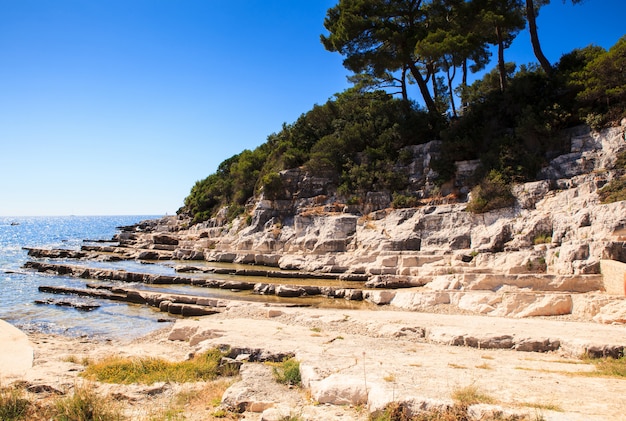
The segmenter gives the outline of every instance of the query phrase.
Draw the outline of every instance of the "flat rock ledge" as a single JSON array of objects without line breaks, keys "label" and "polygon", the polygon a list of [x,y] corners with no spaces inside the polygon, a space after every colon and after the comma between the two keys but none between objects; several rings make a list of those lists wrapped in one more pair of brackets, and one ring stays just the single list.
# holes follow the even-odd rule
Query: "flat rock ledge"
[{"label": "flat rock ledge", "polygon": [[[452,394],[457,389],[473,385],[496,399],[497,405],[477,405],[468,407],[468,419],[478,420],[487,415],[517,415],[531,419],[539,413],[545,420],[592,420],[619,419],[626,409],[626,403],[613,403],[605,388],[621,387],[622,380],[579,375],[593,370],[593,366],[578,359],[584,355],[621,357],[626,343],[626,331],[623,327],[539,319],[514,320],[494,317],[449,315],[380,310],[373,318],[370,312],[296,308],[242,304],[226,308],[225,312],[197,320],[178,320],[169,335],[169,340],[186,342],[197,352],[215,346],[231,350],[230,357],[244,361],[241,381],[234,384],[224,395],[222,404],[232,410],[257,414],[259,420],[277,420],[296,415],[306,420],[325,419],[366,420],[367,414],[380,412],[391,402],[400,403],[411,413],[437,408],[444,409],[453,405]],[[292,354],[299,360],[303,387],[310,400],[283,386],[271,385],[271,367],[250,361],[278,360]],[[560,407],[560,411],[535,409],[551,405]],[[358,407],[367,408],[366,414],[353,412]],[[328,418],[328,411],[340,411],[332,415],[340,418]]]}]

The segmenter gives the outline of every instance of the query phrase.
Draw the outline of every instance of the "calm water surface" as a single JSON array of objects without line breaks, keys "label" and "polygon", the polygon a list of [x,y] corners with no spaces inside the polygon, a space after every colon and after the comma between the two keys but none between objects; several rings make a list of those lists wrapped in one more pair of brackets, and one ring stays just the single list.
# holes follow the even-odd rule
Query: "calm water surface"
[{"label": "calm water surface", "polygon": [[[93,300],[38,292],[39,285],[62,286],[84,288],[88,280],[59,276],[53,276],[22,269],[23,264],[30,259],[23,247],[79,249],[87,240],[110,240],[117,231],[116,227],[134,224],[142,220],[158,218],[158,216],[109,216],[81,217],[0,217],[0,318],[26,331],[40,331],[68,335],[113,338],[142,336],[164,325],[157,321],[165,315],[145,305],[136,305],[105,300]],[[253,294],[249,291],[236,291],[196,287],[185,285],[158,285],[124,284],[130,287],[180,293],[189,293],[217,298],[234,299],[349,309],[364,308],[375,309],[374,304],[320,297],[292,298],[283,298]],[[144,264],[136,261],[104,262],[58,259],[52,259],[51,262],[158,274],[175,275],[174,266],[185,262],[159,262],[155,264]],[[89,312],[52,305],[35,304],[34,301],[50,298],[98,302],[101,307]],[[264,277],[257,282],[267,282],[314,285],[319,283],[345,288],[362,286],[351,282],[327,280],[322,281]],[[249,278],[228,275],[206,274],[185,274],[194,277],[253,281]],[[186,262],[198,266],[213,266],[240,267],[237,265],[200,262]]]},{"label": "calm water surface", "polygon": [[[84,312],[73,309],[49,305],[35,305],[33,300],[53,297],[38,291],[40,285],[84,287],[86,281],[67,277],[57,277],[23,270],[22,266],[29,259],[23,247],[80,249],[84,239],[97,240],[109,240],[117,232],[116,227],[133,224],[142,220],[155,218],[159,216],[71,216],[67,217],[0,217],[0,318],[26,331],[39,331],[77,336],[114,337],[140,336],[160,327],[156,320],[163,315],[147,307],[104,301],[98,301],[101,307],[91,312]],[[122,262],[118,268],[123,268],[138,264],[135,262]]]}]

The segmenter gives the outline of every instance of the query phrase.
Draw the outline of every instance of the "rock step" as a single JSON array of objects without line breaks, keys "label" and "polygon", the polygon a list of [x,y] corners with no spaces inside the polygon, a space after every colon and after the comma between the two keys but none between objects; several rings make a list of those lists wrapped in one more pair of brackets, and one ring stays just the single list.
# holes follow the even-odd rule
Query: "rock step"
[{"label": "rock step", "polygon": [[422,285],[427,285],[430,290],[470,290],[497,291],[505,287],[521,288],[533,291],[581,293],[594,292],[599,292],[604,290],[603,276],[598,274],[584,275],[560,275],[541,273],[497,274],[492,273],[468,272],[437,275],[429,275],[419,276]]},{"label": "rock step", "polygon": [[140,260],[172,260],[174,257],[174,252],[176,246],[171,247],[166,245],[155,245],[151,248],[129,247],[124,245],[114,246],[86,245],[81,246],[81,251],[96,253],[110,253],[115,254],[126,260],[131,260],[135,259]]},{"label": "rock step", "polygon": [[[186,317],[191,317],[215,314],[225,307],[224,301],[205,297],[197,297],[178,294],[163,294],[124,288],[99,286],[95,288],[89,286],[86,288],[77,288],[50,286],[40,286],[38,291],[46,293],[69,295],[73,295],[118,301],[139,304],[144,304],[157,308],[161,311]],[[64,302],[61,299],[57,302]]]},{"label": "rock step", "polygon": [[369,290],[363,292],[363,299],[379,305],[388,305],[405,310],[420,312],[439,312],[493,316],[515,318],[562,316],[570,316],[579,320],[592,321],[605,324],[626,323],[626,302],[623,298],[600,293],[594,294],[585,294],[554,292],[538,292],[504,288],[499,291],[460,291],[456,290],[440,291],[430,291],[422,288],[407,290]]},{"label": "rock step", "polygon": [[[586,320],[592,320],[603,323],[626,323],[626,301],[619,298],[602,294],[583,294],[541,290],[537,291],[525,287],[544,278],[562,285],[563,279],[570,280],[574,286],[580,284],[580,276],[516,275],[517,284],[496,288],[496,291],[488,290],[472,289],[471,285],[454,284],[455,288],[464,289],[441,289],[450,279],[431,280],[428,286],[441,288],[412,288],[400,290],[397,284],[392,285],[392,281],[398,281],[397,277],[378,277],[383,283],[376,286],[366,282],[365,287],[378,287],[378,289],[340,288],[328,286],[310,285],[290,285],[262,282],[254,282],[159,275],[101,269],[92,269],[81,266],[35,262],[27,262],[25,267],[43,272],[80,278],[127,282],[140,282],[148,284],[179,284],[230,290],[249,291],[262,295],[274,295],[280,297],[297,297],[320,296],[358,301],[366,300],[378,305],[388,305],[410,311],[431,311],[435,308],[446,308],[448,312],[456,312],[520,318],[526,317],[571,315]],[[493,278],[497,278],[500,283],[504,277],[488,275],[486,285],[493,286]],[[386,286],[393,289],[381,289],[381,285]],[[593,280],[597,280],[595,275],[588,275]]]},{"label": "rock step", "polygon": [[24,264],[24,268],[57,275],[69,276],[77,278],[107,280],[126,282],[137,282],[151,284],[191,284],[193,278],[174,276],[143,273],[120,270],[97,268],[90,268],[83,266],[29,261]]},{"label": "rock step", "polygon": [[84,311],[91,311],[96,309],[100,307],[100,305],[91,301],[71,300],[44,299],[46,300],[35,300],[34,303],[40,305],[53,305],[63,307],[68,307],[73,308],[77,310]]},{"label": "rock step", "polygon": [[354,282],[365,282],[369,280],[371,276],[364,274],[340,273],[328,273],[297,271],[285,271],[262,269],[257,268],[253,269],[223,268],[225,267],[198,266],[180,265],[175,267],[176,271],[182,273],[195,273],[218,274],[222,274],[239,276],[280,278],[303,279],[330,280],[340,280]]},{"label": "rock step", "polygon": [[[41,272],[86,279],[127,282],[136,282],[148,284],[177,284],[222,289],[245,291],[253,291],[258,294],[269,295],[275,295],[281,297],[325,296],[331,298],[343,298],[358,301],[363,300],[363,293],[362,289],[312,285],[296,285],[241,281],[235,280],[211,279],[188,277],[148,274],[121,270],[99,269],[87,268],[82,266],[28,261],[23,267]],[[239,271],[233,274],[238,275]]]}]

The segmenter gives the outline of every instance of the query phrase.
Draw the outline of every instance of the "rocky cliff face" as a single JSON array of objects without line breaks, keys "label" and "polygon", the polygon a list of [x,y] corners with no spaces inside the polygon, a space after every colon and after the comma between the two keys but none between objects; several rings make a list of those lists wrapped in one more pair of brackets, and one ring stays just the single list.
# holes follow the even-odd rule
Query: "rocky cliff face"
[{"label": "rocky cliff face", "polygon": [[[249,214],[228,225],[224,219],[217,218],[189,228],[187,242],[183,241],[180,257],[185,257],[186,250],[196,250],[209,257],[223,251],[290,254],[314,257],[316,261],[331,259],[350,260],[387,253],[450,256],[459,254],[476,257],[471,262],[475,267],[492,265],[502,252],[507,256],[525,256],[514,260],[509,257],[500,271],[529,271],[529,261],[543,258],[545,263],[533,269],[555,274],[598,274],[600,258],[626,260],[620,231],[626,227],[625,202],[603,205],[598,202],[597,190],[615,176],[612,170],[617,154],[626,148],[623,126],[596,133],[582,127],[570,131],[571,153],[556,157],[540,174],[541,180],[514,186],[517,207],[483,214],[473,214],[465,211],[465,203],[445,203],[445,197],[427,199],[424,206],[408,209],[390,209],[390,196],[383,193],[373,193],[360,205],[337,204],[335,195],[324,188],[329,180],[311,177],[298,168],[281,173],[286,189],[278,200],[268,200],[261,198],[249,206]],[[416,191],[432,190],[433,171],[430,167],[431,157],[438,151],[438,141],[413,147],[414,159],[410,165]],[[463,183],[476,166],[473,162],[457,163],[459,190],[469,191]]]},{"label": "rocky cliff face", "polygon": [[[339,204],[333,190],[324,188],[329,180],[311,177],[298,168],[281,173],[286,190],[275,200],[260,198],[249,206],[248,214],[230,223],[219,217],[188,228],[174,218],[161,221],[156,231],[178,231],[178,244],[172,247],[177,258],[252,263],[309,271],[369,275],[371,287],[421,287],[419,296],[405,296],[397,290],[385,295],[370,293],[365,296],[376,303],[390,303],[407,308],[419,309],[421,305],[447,303],[476,312],[498,315],[523,315],[550,314],[570,313],[578,296],[554,296],[553,292],[579,294],[606,290],[601,274],[601,261],[605,259],[626,262],[626,202],[600,204],[597,191],[618,174],[613,168],[618,153],[626,149],[625,120],[621,126],[595,133],[583,126],[569,131],[571,152],[555,158],[540,173],[540,180],[515,186],[516,207],[475,215],[466,211],[466,202],[450,199],[442,194],[433,198],[431,158],[438,153],[438,141],[413,147],[410,167],[415,189],[425,197],[423,206],[406,209],[391,209],[389,195],[373,192],[359,205]],[[457,163],[456,192],[469,192],[467,183],[477,162]],[[579,312],[589,312],[588,306],[578,305]],[[467,294],[468,291],[484,291],[485,295]]]}]

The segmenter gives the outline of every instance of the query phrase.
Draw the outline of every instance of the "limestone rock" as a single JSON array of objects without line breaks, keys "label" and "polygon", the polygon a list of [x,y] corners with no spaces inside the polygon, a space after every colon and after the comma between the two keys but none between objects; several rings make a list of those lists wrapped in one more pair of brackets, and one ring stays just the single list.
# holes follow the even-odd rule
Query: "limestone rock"
[{"label": "limestone rock", "polygon": [[537,294],[532,294],[518,293],[516,294],[507,294],[503,295],[502,301],[498,307],[491,315],[506,317],[554,316],[555,315],[570,314],[573,306],[571,296],[567,295]]},{"label": "limestone rock", "polygon": [[196,333],[198,329],[198,325],[183,320],[179,320],[172,328],[168,336],[168,340],[173,341],[187,341]]},{"label": "limestone rock", "polygon": [[544,339],[530,338],[522,338],[516,340],[513,348],[518,351],[529,352],[547,352],[556,351],[560,346],[560,341],[556,340],[552,340],[549,338]]},{"label": "limestone rock", "polygon": [[391,301],[390,304],[396,307],[416,311],[441,304],[450,304],[450,295],[446,292],[411,292],[399,291]]},{"label": "limestone rock", "polygon": [[626,300],[617,300],[619,301],[614,301],[602,307],[598,313],[593,318],[593,320],[600,323],[609,324],[615,323],[626,324]]},{"label": "limestone rock", "polygon": [[367,383],[363,378],[338,374],[332,374],[321,381],[310,381],[310,386],[312,398],[322,404],[326,403],[336,405],[358,405],[367,403],[368,398]]},{"label": "limestone rock", "polygon": [[272,379],[271,367],[264,364],[248,363],[242,365],[240,369],[241,380],[232,384],[225,392],[222,397],[222,405],[230,410],[237,412],[242,412],[246,411],[260,413],[272,407],[278,402],[288,403],[295,400],[284,386],[281,395],[277,397],[275,387],[267,387],[268,379]]},{"label": "limestone rock", "polygon": [[456,305],[461,309],[470,311],[479,314],[488,314],[494,312],[498,305],[502,300],[501,295],[490,293],[481,293],[478,292],[474,293],[461,294],[457,302],[455,299]]},{"label": "limestone rock", "polygon": [[384,290],[386,291],[365,291],[363,295],[364,295],[364,299],[373,303],[379,305],[389,304],[394,298],[396,294],[394,291]]}]

